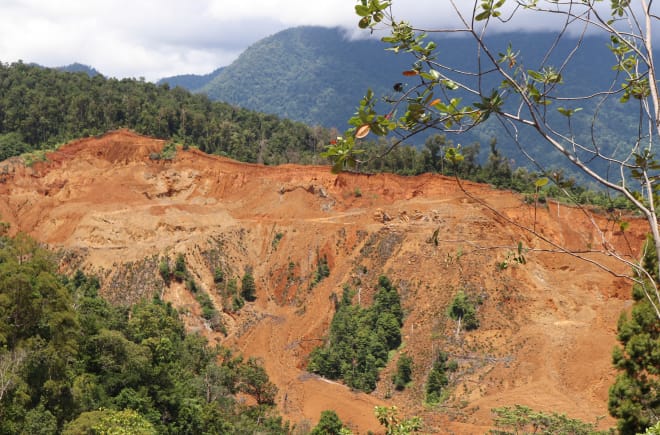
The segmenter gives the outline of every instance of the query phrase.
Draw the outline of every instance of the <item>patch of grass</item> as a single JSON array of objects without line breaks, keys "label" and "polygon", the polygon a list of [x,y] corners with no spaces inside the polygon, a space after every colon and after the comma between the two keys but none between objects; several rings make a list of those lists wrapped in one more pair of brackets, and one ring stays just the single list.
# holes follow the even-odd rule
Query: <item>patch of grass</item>
[{"label": "patch of grass", "polygon": [[163,148],[160,154],[160,158],[164,160],[173,160],[176,155],[176,144],[173,142],[168,142]]},{"label": "patch of grass", "polygon": [[22,154],[20,157],[25,165],[28,167],[32,167],[35,163],[40,162],[47,162],[46,153],[52,150],[36,150],[31,152]]}]

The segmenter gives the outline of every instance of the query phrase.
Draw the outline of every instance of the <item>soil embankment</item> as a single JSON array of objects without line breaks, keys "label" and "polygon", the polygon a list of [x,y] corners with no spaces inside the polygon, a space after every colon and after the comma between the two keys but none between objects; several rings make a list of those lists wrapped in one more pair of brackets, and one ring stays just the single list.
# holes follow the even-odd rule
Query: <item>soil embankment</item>
[{"label": "soil embankment", "polygon": [[[1,162],[0,214],[14,231],[24,231],[53,248],[64,250],[63,265],[78,266],[101,276],[104,296],[119,304],[159,292],[183,312],[187,326],[248,356],[259,356],[279,389],[277,404],[286,419],[299,424],[315,424],[322,410],[335,409],[342,420],[361,433],[380,430],[372,412],[375,405],[398,405],[406,415],[422,415],[428,432],[483,433],[491,421],[490,408],[518,404],[592,421],[602,415],[601,428],[614,424],[607,414],[607,391],[615,376],[610,364],[618,315],[630,305],[630,284],[583,260],[564,254],[522,228],[535,226],[547,240],[584,253],[612,246],[624,255],[636,256],[645,224],[634,220],[624,235],[606,214],[589,216],[581,210],[552,203],[535,211],[517,195],[466,182],[467,196],[454,180],[437,175],[415,176],[332,174],[327,166],[286,166],[272,167],[244,164],[192,150],[178,152],[172,161],[153,159],[165,143],[124,131],[72,142],[48,156],[48,161],[26,168],[17,159]],[[377,389],[371,394],[355,392],[339,383],[327,381],[305,372],[307,354],[323,339],[334,311],[333,298],[347,282],[359,291],[359,303],[369,303],[378,276],[385,273],[399,288],[406,313],[403,350],[414,357],[413,386],[400,393],[390,383],[398,352],[382,374]],[[229,335],[212,332],[202,320],[194,297],[181,284],[165,288],[156,271],[159,259],[184,253],[189,269],[219,307],[228,306],[213,280],[213,269],[220,267],[228,279],[241,277],[246,267],[252,270],[257,286],[257,300],[235,313],[222,314]],[[436,408],[423,407],[425,378],[439,349],[446,350],[459,364],[448,402]],[[455,335],[455,324],[445,314],[448,303],[459,288],[480,299],[478,330]],[[588,258],[618,272],[627,272],[627,266],[595,251]],[[311,286],[319,258],[327,259],[331,276]],[[519,241],[525,248],[526,266],[512,260]]]}]

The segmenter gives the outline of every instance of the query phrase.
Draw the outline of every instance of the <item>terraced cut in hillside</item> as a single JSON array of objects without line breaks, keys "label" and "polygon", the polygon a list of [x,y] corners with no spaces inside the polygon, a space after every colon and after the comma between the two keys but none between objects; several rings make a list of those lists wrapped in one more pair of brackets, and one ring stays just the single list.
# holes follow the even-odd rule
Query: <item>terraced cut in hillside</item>
[{"label": "terraced cut in hillside", "polygon": [[[454,180],[434,174],[408,178],[390,175],[332,174],[327,166],[264,166],[244,164],[192,150],[179,150],[172,161],[153,159],[165,142],[118,130],[101,137],[75,141],[48,155],[48,161],[25,167],[17,158],[0,163],[0,215],[15,231],[24,231],[61,253],[63,269],[80,267],[101,277],[103,295],[115,303],[128,303],[158,292],[182,311],[187,326],[248,356],[259,356],[279,389],[277,403],[281,413],[293,423],[314,425],[324,409],[333,409],[356,433],[381,430],[373,414],[374,405],[397,405],[407,415],[421,415],[427,432],[483,433],[491,423],[491,407],[518,404],[590,421],[604,415],[599,427],[610,427],[614,422],[607,414],[607,391],[614,378],[611,357],[618,315],[630,305],[630,284],[570,255],[553,253],[549,246],[503,217],[530,228],[534,225],[534,207],[523,203],[521,196],[466,182],[468,192],[502,212],[500,217],[461,190]],[[334,295],[341,295],[344,283],[359,291],[354,303],[369,304],[379,275],[386,274],[400,291],[405,312],[402,349],[394,353],[373,394],[360,393],[305,371],[308,353],[323,340],[334,312]],[[624,235],[605,213],[589,218],[583,211],[553,203],[537,210],[536,227],[547,238],[583,252],[610,242],[622,252],[637,256],[645,225],[633,219]],[[192,276],[218,307],[228,308],[221,316],[228,333],[213,332],[203,320],[198,302],[182,283],[165,284],[158,274],[158,263],[166,256],[172,261],[182,253]],[[438,350],[447,351],[460,367],[451,379],[451,396],[439,406],[424,406],[424,383]],[[459,289],[478,299],[479,329],[456,335],[456,323],[446,315],[447,306]],[[239,280],[248,267],[256,279],[257,299],[234,313],[222,296],[231,277]],[[397,392],[391,381],[399,354],[404,350],[414,358],[412,386]],[[313,285],[315,271],[320,258],[327,259],[330,275]],[[526,249],[527,265],[518,265],[511,256],[520,241]],[[626,266],[594,253],[592,258],[617,271],[626,272]],[[214,270],[223,270],[224,279],[214,284]]]}]

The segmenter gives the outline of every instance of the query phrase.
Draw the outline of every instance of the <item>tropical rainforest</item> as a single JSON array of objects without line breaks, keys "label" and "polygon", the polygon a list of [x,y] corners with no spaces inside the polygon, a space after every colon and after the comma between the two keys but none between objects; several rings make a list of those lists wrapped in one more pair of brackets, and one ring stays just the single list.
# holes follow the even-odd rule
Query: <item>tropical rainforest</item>
[{"label": "tropical rainforest", "polygon": [[403,322],[403,312],[397,291],[386,276],[380,276],[378,283],[378,290],[375,296],[373,305],[366,309],[351,303],[352,291],[345,287],[330,327],[329,337],[326,345],[315,349],[310,356],[309,370],[330,379],[343,379],[350,387],[368,392],[372,391],[376,386],[379,370],[388,362],[388,352],[399,347],[402,341],[400,328]]},{"label": "tropical rainforest", "polygon": [[[225,433],[287,433],[288,429],[272,407],[277,390],[258,361],[243,358],[220,346],[210,346],[205,338],[197,334],[187,334],[176,310],[168,303],[156,298],[128,307],[112,306],[98,295],[99,281],[78,271],[71,277],[60,275],[53,255],[27,236],[21,235],[14,238],[1,237],[0,242],[0,434],[115,433],[120,428],[132,433],[210,434]],[[253,400],[246,404],[235,400],[238,393],[249,395]]]},{"label": "tropical rainforest", "polygon": [[34,150],[50,148],[77,138],[96,135],[118,128],[129,128],[137,132],[154,137],[175,139],[183,144],[195,145],[205,152],[226,155],[242,161],[276,164],[290,162],[310,162],[318,159],[322,144],[329,141],[326,130],[316,129],[272,115],[265,115],[210,100],[202,95],[194,95],[181,88],[170,89],[168,85],[157,85],[134,79],[108,79],[100,75],[91,77],[84,72],[70,73],[17,62],[10,65],[0,63],[0,160]]}]

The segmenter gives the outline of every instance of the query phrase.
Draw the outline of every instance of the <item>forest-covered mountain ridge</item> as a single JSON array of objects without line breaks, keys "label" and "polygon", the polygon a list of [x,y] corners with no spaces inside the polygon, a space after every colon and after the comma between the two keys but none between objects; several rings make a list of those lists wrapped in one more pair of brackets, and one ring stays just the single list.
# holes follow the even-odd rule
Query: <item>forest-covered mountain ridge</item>
[{"label": "forest-covered mountain ridge", "polygon": [[[112,129],[127,128],[188,147],[195,147],[205,152],[230,157],[239,161],[272,165],[286,163],[330,163],[319,155],[339,133],[335,130],[316,127],[210,100],[205,95],[193,94],[180,87],[171,88],[168,84],[157,85],[134,79],[117,80],[81,72],[71,73],[19,63],[0,65],[0,160],[23,154],[30,161],[44,158],[44,152],[75,138],[102,134]],[[387,143],[368,140],[363,143],[369,163],[358,168],[364,172],[391,172],[411,175],[426,172],[453,173],[440,156],[453,143],[447,137],[435,137],[421,149],[411,146],[401,146],[381,158],[368,159],[384,152]],[[491,149],[487,162],[479,156],[479,144],[465,145],[465,163],[458,171],[461,177],[492,183],[496,186],[528,191],[535,173],[516,170],[490,139]]]},{"label": "forest-covered mountain ridge", "polygon": [[242,161],[276,164],[294,161],[301,163],[317,160],[322,146],[330,140],[327,130],[309,128],[303,124],[219,102],[213,102],[203,95],[194,95],[180,87],[170,88],[168,84],[158,85],[137,79],[112,79],[82,71],[73,73],[16,62],[12,64],[0,64],[0,160],[31,151],[48,149],[77,138],[101,134],[113,129],[129,128],[140,133],[198,147],[206,152],[227,155]]},{"label": "forest-covered mountain ridge", "polygon": [[[378,96],[391,93],[393,84],[406,81],[401,72],[410,68],[412,58],[404,53],[396,54],[387,50],[388,45],[375,38],[350,38],[345,29],[314,26],[301,26],[287,29],[258,41],[249,47],[231,64],[215,72],[213,77],[203,87],[187,88],[193,92],[204,93],[214,100],[223,101],[243,107],[268,113],[272,113],[308,124],[343,129],[361,97],[370,87]],[[575,65],[566,71],[571,88],[581,88],[586,91],[609,78],[608,74],[588,74],[589,70],[598,71],[613,66],[614,58],[607,48],[608,39],[593,37],[585,37],[580,55],[572,59]],[[555,41],[556,35],[544,32],[515,32],[489,35],[488,40],[494,53],[505,51],[508,45],[525,56],[519,59],[530,66],[540,61]],[[477,48],[472,37],[446,36],[440,39],[432,34],[429,39],[438,42],[443,62],[454,65],[459,69],[474,62]],[[572,47],[577,40],[566,36],[557,51],[561,53]],[[168,82],[169,78],[162,78],[159,83]]]},{"label": "forest-covered mountain ridge", "polygon": [[97,70],[91,66],[83,64],[76,62],[71,64],[58,67],[54,68],[61,71],[74,73],[83,72],[91,77],[102,74]]},{"label": "forest-covered mountain ridge", "polygon": [[[407,415],[422,416],[427,433],[450,429],[463,433],[484,432],[491,424],[491,407],[522,404],[590,421],[607,414],[607,391],[612,382],[611,351],[616,342],[615,321],[630,301],[630,283],[610,277],[594,266],[571,257],[544,252],[544,245],[467,197],[452,178],[429,174],[413,177],[384,174],[332,174],[327,166],[269,166],[241,163],[194,149],[167,148],[168,142],[121,130],[68,143],[29,167],[16,158],[3,162],[0,189],[0,213],[12,232],[24,231],[59,254],[63,267],[99,277],[100,295],[118,306],[157,296],[180,311],[185,327],[246,356],[260,359],[277,389],[274,402],[284,419],[296,424],[317,421],[322,410],[333,409],[354,431],[380,430],[372,412],[375,405],[396,405]],[[353,306],[369,306],[384,274],[400,294],[402,314],[401,344],[391,353],[370,394],[352,391],[340,382],[326,382],[306,370],[308,355],[323,341],[340,298],[352,300]],[[612,245],[637,257],[643,236],[644,224],[631,217],[624,235],[604,212],[588,219],[581,210],[552,202],[536,208],[521,196],[467,181],[464,188],[521,225],[542,227],[545,235],[574,249],[597,246],[604,233]],[[453,361],[441,408],[425,405],[427,379],[441,350]],[[477,303],[478,328],[456,333],[456,322],[447,314],[450,303],[459,292]],[[413,357],[411,380],[402,391],[395,388],[392,380],[404,355]],[[519,240],[525,245],[525,266],[512,260]],[[252,299],[236,299],[243,281],[252,285]],[[606,256],[601,260],[614,269],[627,267]],[[610,417],[600,420],[601,429],[615,424]]]},{"label": "forest-covered mountain ridge", "polygon": [[[213,101],[201,94],[192,94],[180,87],[191,77],[185,76],[169,85],[165,79],[157,85],[137,79],[114,79],[96,75],[69,74],[19,63],[1,65],[0,71],[0,159],[36,149],[48,148],[75,138],[124,127],[146,134],[196,146],[206,152],[229,156],[242,161],[271,164],[322,162],[318,154],[345,126],[367,88],[371,88],[383,95],[391,93],[393,83],[406,80],[400,73],[410,66],[404,55],[392,55],[378,40],[349,40],[339,28],[299,27],[283,31],[254,44],[231,65],[210,74],[204,92],[229,102]],[[593,127],[589,107],[572,117],[572,127],[582,139],[593,134],[604,150],[629,141],[632,136],[632,106],[612,102],[600,108],[599,120]],[[607,80],[611,57],[604,41],[588,37],[583,43],[581,55],[574,58],[573,69],[565,71],[567,92],[584,91],[596,83]],[[518,148],[493,120],[468,134],[446,137],[450,141],[466,145],[480,144],[475,155],[479,164],[488,160],[488,144],[495,138],[501,155],[512,163],[511,167],[530,165]],[[428,164],[429,157],[419,151],[427,136],[411,140],[412,150],[402,146],[385,163],[362,167],[365,171],[382,170],[411,174],[437,170]],[[548,34],[497,34],[492,41],[503,48],[512,40],[522,49],[534,49],[525,59],[533,64],[550,44]],[[465,38],[450,38],[443,42],[442,54],[460,65],[468,62],[471,47]],[[550,168],[571,169],[561,156],[545,152],[543,162]],[[533,133],[522,129],[519,141],[532,149],[540,149],[541,145]],[[364,146],[383,150],[383,145],[367,137]],[[212,82],[229,91],[222,96],[211,89]],[[309,125],[339,126],[336,130]]]},{"label": "forest-covered mountain ridge", "polygon": [[[395,96],[394,84],[406,89],[413,79],[403,76],[402,72],[410,69],[414,58],[404,53],[397,54],[386,50],[388,45],[377,39],[349,39],[344,29],[304,26],[287,29],[256,42],[242,53],[233,63],[223,68],[202,87],[188,89],[207,95],[212,99],[314,125],[345,130],[362,97],[370,88],[379,97]],[[518,32],[489,35],[488,44],[494,54],[506,52],[508,46],[519,55],[516,60],[526,69],[537,70],[541,63],[562,69],[562,89],[566,96],[587,95],[610,88],[618,79],[613,67],[616,61],[608,46],[609,40],[587,35],[578,45],[576,39],[566,35],[556,46],[555,35],[548,33]],[[603,150],[615,149],[618,144],[634,140],[637,126],[634,121],[637,108],[634,104],[620,104],[615,96],[605,104],[587,103],[572,118],[571,131],[579,141],[590,143],[593,137]],[[460,135],[449,135],[449,139],[461,144],[482,143],[480,159],[485,161],[489,141],[496,138],[503,154],[524,166],[530,164],[496,119],[492,119],[467,133]],[[474,40],[468,37],[445,36],[441,37],[431,34],[428,38],[437,42],[442,62],[466,70],[476,62],[478,50]],[[542,146],[534,132],[523,128],[519,133],[519,142],[537,151]],[[547,167],[568,167],[562,156],[546,153],[543,160]],[[554,106],[548,108],[559,131],[567,127]],[[408,143],[420,147],[433,131],[409,139]],[[561,59],[577,46],[578,50],[566,66]],[[499,84],[485,81],[481,86],[496,88]],[[469,103],[473,97],[456,93]],[[379,110],[388,110],[387,105],[382,103]],[[602,165],[596,169],[604,172],[607,168]],[[551,48],[554,53],[545,58]]]},{"label": "forest-covered mountain ridge", "polygon": [[193,91],[203,88],[207,83],[220,74],[224,67],[220,67],[215,70],[207,74],[183,74],[159,79],[156,83],[158,86],[166,83],[171,87],[179,86],[186,89]]}]

